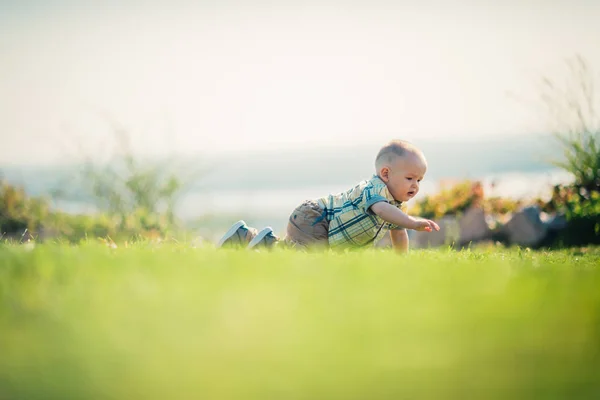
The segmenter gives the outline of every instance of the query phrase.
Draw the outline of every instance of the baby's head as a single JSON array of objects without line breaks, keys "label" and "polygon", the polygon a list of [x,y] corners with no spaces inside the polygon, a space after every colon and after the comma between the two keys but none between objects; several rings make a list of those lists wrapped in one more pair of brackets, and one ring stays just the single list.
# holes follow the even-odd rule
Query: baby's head
[{"label": "baby's head", "polygon": [[406,202],[412,198],[418,193],[420,182],[423,178],[427,169],[427,162],[422,152],[415,146],[407,142],[398,140],[394,140],[382,147],[377,155],[375,163],[377,175],[386,184],[391,195],[398,201]]}]

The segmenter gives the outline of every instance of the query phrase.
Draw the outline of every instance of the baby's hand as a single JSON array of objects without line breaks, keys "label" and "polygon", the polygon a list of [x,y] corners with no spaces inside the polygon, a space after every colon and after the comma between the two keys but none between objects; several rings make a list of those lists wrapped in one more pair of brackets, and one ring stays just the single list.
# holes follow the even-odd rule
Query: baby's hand
[{"label": "baby's hand", "polygon": [[414,226],[411,228],[418,231],[424,231],[431,232],[434,230],[439,231],[440,227],[434,221],[426,219],[420,218],[414,218]]}]

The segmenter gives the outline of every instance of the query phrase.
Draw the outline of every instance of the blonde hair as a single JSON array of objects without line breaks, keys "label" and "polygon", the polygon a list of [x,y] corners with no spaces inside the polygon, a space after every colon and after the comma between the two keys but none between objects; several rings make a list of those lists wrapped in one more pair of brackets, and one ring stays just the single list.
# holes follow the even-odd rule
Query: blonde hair
[{"label": "blonde hair", "polygon": [[393,162],[395,158],[404,156],[410,154],[414,154],[418,156],[424,160],[424,156],[420,149],[415,146],[407,141],[399,140],[392,140],[381,148],[378,153],[375,160],[375,166],[378,171],[384,164],[388,164]]}]

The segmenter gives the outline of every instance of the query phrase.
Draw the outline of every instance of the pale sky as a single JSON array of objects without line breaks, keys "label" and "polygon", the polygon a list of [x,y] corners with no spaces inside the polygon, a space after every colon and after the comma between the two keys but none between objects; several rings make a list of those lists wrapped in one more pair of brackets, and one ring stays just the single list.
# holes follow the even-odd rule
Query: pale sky
[{"label": "pale sky", "polygon": [[362,2],[166,1],[0,0],[0,163],[64,161],[80,142],[89,152],[106,146],[107,126],[100,115],[104,111],[133,131],[136,149],[150,154],[243,151],[297,146],[345,145],[382,142],[391,138],[461,140],[465,138],[540,133],[546,124],[534,111],[507,96],[507,91],[533,97],[533,81],[541,75],[561,72],[564,58],[580,53],[600,71],[600,1],[515,1],[366,1]]}]

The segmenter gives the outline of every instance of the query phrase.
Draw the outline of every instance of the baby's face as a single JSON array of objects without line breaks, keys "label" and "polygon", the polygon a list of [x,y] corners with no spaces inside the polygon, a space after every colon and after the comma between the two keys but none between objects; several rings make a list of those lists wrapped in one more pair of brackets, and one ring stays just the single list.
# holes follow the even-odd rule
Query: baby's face
[{"label": "baby's face", "polygon": [[411,153],[395,159],[389,166],[387,173],[387,180],[383,178],[392,196],[398,201],[406,202],[412,198],[418,193],[421,181],[426,173],[427,165],[423,158],[416,154]]}]

